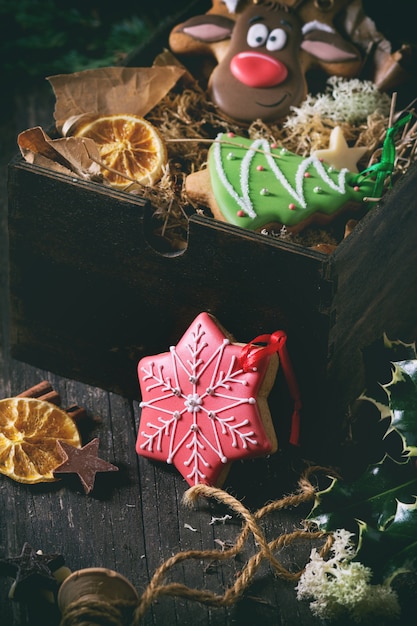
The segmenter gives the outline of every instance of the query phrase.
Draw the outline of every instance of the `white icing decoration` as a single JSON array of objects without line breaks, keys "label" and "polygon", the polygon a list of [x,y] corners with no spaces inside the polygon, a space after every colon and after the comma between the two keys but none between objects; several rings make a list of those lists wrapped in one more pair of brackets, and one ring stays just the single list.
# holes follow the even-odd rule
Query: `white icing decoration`
[{"label": "white icing decoration", "polygon": [[186,399],[184,403],[187,408],[187,411],[192,413],[193,412],[197,412],[201,410],[202,399],[201,398],[198,394],[189,394]]},{"label": "white icing decoration", "polygon": [[313,20],[309,22],[308,22],[303,25],[302,30],[303,35],[305,35],[309,32],[315,30],[321,30],[325,32],[331,33],[335,33],[335,30],[329,25],[318,20]]},{"label": "white icing decoration", "polygon": [[[222,163],[221,150],[221,146],[219,142],[215,142],[213,146],[214,154],[214,158],[218,175],[223,185],[229,194],[249,217],[255,218],[256,214],[253,209],[250,200],[248,204],[244,198],[239,195],[229,181],[224,170]],[[218,139],[222,136],[219,134]]]},{"label": "white icing decoration", "polygon": [[225,4],[230,14],[231,13],[232,14],[236,12],[237,5],[238,5],[240,0],[222,0],[223,4]]},{"label": "white icing decoration", "polygon": [[[171,385],[170,378],[164,374],[163,366],[156,366],[154,362],[142,367],[143,381],[153,381],[146,389],[161,388],[162,395],[140,403],[141,407],[153,410],[156,414],[156,420],[146,422],[146,430],[140,431],[144,441],[140,444],[141,449],[151,452],[155,449],[161,452],[163,437],[168,437],[169,444],[167,458],[167,463],[171,464],[178,451],[184,447],[190,450],[190,454],[183,463],[190,471],[186,476],[196,484],[207,477],[201,467],[211,467],[205,456],[205,451],[209,449],[213,451],[222,463],[227,463],[228,459],[224,452],[220,434],[230,438],[232,447],[247,449],[249,445],[257,446],[258,442],[254,431],[245,429],[250,423],[246,417],[239,421],[228,411],[246,404],[256,404],[256,398],[240,398],[229,392],[233,385],[239,384],[245,387],[248,383],[242,369],[235,369],[237,358],[233,354],[228,362],[226,372],[221,369],[224,364],[224,350],[231,343],[227,338],[215,349],[206,361],[201,356],[202,349],[208,345],[203,339],[205,332],[199,323],[186,346],[191,357],[185,362],[174,346],[170,348],[173,376],[175,380],[175,386]],[[184,400],[184,409],[173,409],[161,408],[160,401],[177,395]],[[197,386],[206,369],[214,362],[214,366],[209,385],[200,395],[197,391]],[[177,438],[177,427],[182,417],[186,415],[190,423],[181,438]],[[181,368],[187,375],[185,380],[192,389],[181,389],[178,373]],[[213,397],[217,399],[218,405],[214,412],[209,406],[205,406],[205,400]],[[208,418],[204,426],[212,430],[202,429],[200,420]],[[221,415],[227,411],[227,416]],[[208,436],[209,431],[212,442]]]},{"label": "white icing decoration", "polygon": [[215,164],[218,176],[226,190],[248,217],[256,218],[257,214],[250,196],[249,184],[250,168],[251,163],[257,151],[262,150],[266,160],[275,176],[277,181],[292,197],[301,208],[306,209],[307,204],[304,193],[305,174],[309,167],[314,167],[323,182],[335,191],[343,195],[346,191],[346,175],[348,171],[345,167],[337,173],[337,183],[329,176],[324,166],[316,156],[312,155],[302,160],[297,169],[295,176],[295,189],[290,183],[280,168],[276,159],[272,156],[270,145],[265,139],[255,139],[246,150],[240,166],[240,183],[242,195],[239,194],[230,182],[223,166],[221,147],[221,133],[217,136],[220,141],[215,142],[213,146]]}]

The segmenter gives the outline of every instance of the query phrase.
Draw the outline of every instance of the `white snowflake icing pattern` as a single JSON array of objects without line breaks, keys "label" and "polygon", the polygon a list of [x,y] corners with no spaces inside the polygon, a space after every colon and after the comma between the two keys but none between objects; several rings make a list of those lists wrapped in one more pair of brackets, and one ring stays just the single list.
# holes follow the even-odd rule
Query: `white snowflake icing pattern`
[{"label": "white snowflake icing pattern", "polygon": [[[156,421],[146,421],[145,428],[141,423],[142,450],[161,452],[164,438],[168,438],[169,443],[166,461],[171,464],[179,450],[184,447],[191,452],[182,463],[185,467],[184,474],[194,485],[206,479],[206,470],[211,467],[204,452],[208,449],[213,451],[221,463],[228,463],[219,433],[230,436],[230,446],[247,450],[249,445],[254,446],[258,445],[255,432],[248,425],[250,421],[246,418],[237,419],[230,411],[244,404],[256,404],[256,399],[252,397],[240,397],[233,394],[233,385],[248,385],[242,369],[236,367],[236,356],[232,354],[224,372],[222,368],[226,346],[231,343],[226,337],[205,362],[201,357],[201,353],[208,345],[204,340],[205,331],[199,322],[195,330],[190,332],[190,338],[186,345],[190,358],[183,360],[174,345],[170,350],[173,378],[164,374],[164,366],[151,361],[147,366],[141,367],[143,383],[151,382],[145,389],[149,393],[159,389],[162,393],[140,403],[141,408],[150,410],[155,411]],[[210,383],[204,390],[200,390],[203,375],[212,364],[214,365]],[[187,427],[185,433],[178,435],[178,422],[187,418]],[[161,401],[172,399],[174,408],[161,407]],[[216,409],[210,408],[212,398],[216,398],[219,405]],[[186,374],[185,381],[181,386],[179,373],[181,370]]]}]

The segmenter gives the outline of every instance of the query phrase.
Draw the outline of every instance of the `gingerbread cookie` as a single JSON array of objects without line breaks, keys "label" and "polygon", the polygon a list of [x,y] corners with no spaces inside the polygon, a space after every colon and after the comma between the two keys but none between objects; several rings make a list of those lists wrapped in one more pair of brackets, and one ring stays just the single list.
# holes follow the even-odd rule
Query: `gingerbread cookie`
[{"label": "gingerbread cookie", "polygon": [[142,397],[141,414],[136,450],[139,455],[174,465],[190,485],[202,483],[221,487],[233,461],[268,455],[277,449],[277,441],[270,414],[267,398],[274,382],[278,366],[277,353],[268,354],[256,363],[256,367],[245,367],[241,360],[244,344],[236,343],[229,333],[223,329],[215,318],[204,312],[197,316],[176,346],[171,347],[169,352],[143,358],[138,365],[138,374]]},{"label": "gingerbread cookie", "polygon": [[209,78],[208,87],[210,97],[227,118],[246,124],[258,119],[268,122],[275,122],[288,114],[291,106],[298,106],[307,94],[306,72],[314,63],[322,63],[334,71],[341,67],[348,68],[339,71],[344,76],[356,75],[361,63],[361,55],[354,45],[342,37],[331,24],[313,20],[303,23],[298,14],[285,4],[267,0],[258,0],[249,4],[240,12],[234,12],[229,16],[210,12],[192,18],[174,29],[170,37],[170,47],[174,53],[203,55],[211,52],[217,63]]},{"label": "gingerbread cookie", "polygon": [[[373,196],[375,182],[372,177],[354,173],[345,168],[337,170],[314,155],[302,157],[263,139],[252,140],[230,134],[220,134],[210,147],[207,168],[187,177],[186,190],[191,200],[209,207],[215,218],[251,230],[260,230],[267,227],[278,228],[285,225],[289,232],[298,232],[313,222],[321,224],[327,223],[342,211],[361,206],[365,198]],[[362,150],[354,154],[362,155]]]}]

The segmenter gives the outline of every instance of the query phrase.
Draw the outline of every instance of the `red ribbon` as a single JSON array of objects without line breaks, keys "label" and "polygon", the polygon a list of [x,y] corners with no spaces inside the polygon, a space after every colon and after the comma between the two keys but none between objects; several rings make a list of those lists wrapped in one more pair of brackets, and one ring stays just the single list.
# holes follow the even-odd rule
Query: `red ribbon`
[{"label": "red ribbon", "polygon": [[[300,427],[300,413],[302,406],[300,393],[298,385],[286,345],[287,340],[287,336],[285,332],[281,330],[270,334],[266,334],[258,336],[254,340],[243,347],[240,356],[240,365],[245,372],[253,371],[257,369],[258,364],[266,358],[274,353],[278,353],[282,370],[292,398],[294,402],[294,407],[291,422],[290,443],[299,447]],[[255,344],[266,344],[261,346]]]}]

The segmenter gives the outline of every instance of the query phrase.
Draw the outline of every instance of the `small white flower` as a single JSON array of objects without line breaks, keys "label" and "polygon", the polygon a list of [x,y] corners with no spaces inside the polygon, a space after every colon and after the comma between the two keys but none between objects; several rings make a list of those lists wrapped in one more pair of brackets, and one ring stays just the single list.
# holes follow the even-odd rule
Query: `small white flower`
[{"label": "small white flower", "polygon": [[400,610],[396,593],[388,586],[370,584],[372,571],[361,563],[353,560],[356,551],[352,539],[354,535],[345,529],[339,529],[333,532],[333,543],[331,549],[332,556],[325,561],[314,547],[311,552],[310,560],[300,578],[296,588],[298,600],[311,600],[310,608],[314,615],[322,619],[334,619],[349,614],[353,621],[359,623],[368,620],[377,618],[381,624],[390,619],[398,617]]}]

